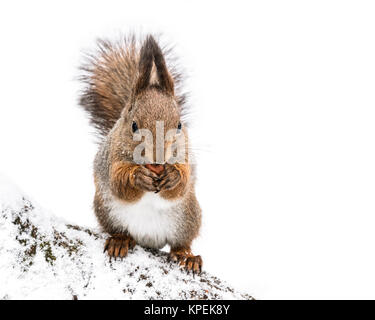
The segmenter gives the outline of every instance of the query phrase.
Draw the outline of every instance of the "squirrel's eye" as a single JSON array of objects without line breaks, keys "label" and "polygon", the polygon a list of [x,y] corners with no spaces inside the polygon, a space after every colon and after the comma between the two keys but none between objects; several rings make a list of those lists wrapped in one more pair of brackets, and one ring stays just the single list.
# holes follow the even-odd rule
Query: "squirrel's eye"
[{"label": "squirrel's eye", "polygon": [[180,121],[178,124],[177,130],[180,131],[182,127],[182,125]]},{"label": "squirrel's eye", "polygon": [[134,120],[132,123],[132,130],[134,134],[136,131],[138,131],[138,126],[136,122]]}]

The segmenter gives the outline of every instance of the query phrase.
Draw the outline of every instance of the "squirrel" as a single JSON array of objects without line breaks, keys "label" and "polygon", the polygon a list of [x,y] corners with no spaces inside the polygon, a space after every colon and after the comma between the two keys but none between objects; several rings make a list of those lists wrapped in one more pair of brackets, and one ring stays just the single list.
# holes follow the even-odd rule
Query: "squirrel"
[{"label": "squirrel", "polygon": [[[156,141],[156,123],[162,120],[165,132],[169,130],[178,134],[183,133],[186,149],[190,151],[186,125],[183,120],[186,103],[185,95],[177,92],[181,85],[182,77],[173,65],[167,67],[166,56],[170,51],[163,50],[152,35],[147,35],[141,42],[133,35],[118,41],[99,40],[97,53],[89,55],[81,68],[84,72],[81,78],[85,86],[80,96],[79,103],[88,114],[91,123],[97,131],[101,139],[100,145],[94,161],[94,181],[96,189],[94,199],[94,210],[98,221],[103,230],[110,235],[105,243],[104,250],[111,258],[124,257],[137,244],[144,247],[158,249],[163,248],[166,244],[170,246],[169,257],[189,272],[200,273],[202,269],[202,257],[191,252],[192,242],[198,235],[201,224],[201,210],[195,194],[195,186],[196,174],[195,163],[189,159],[190,152],[183,154],[183,161],[171,163],[167,160],[172,157],[171,144],[176,142],[176,136],[170,141],[163,141],[162,148],[165,152],[162,161],[155,161],[156,147],[150,152],[143,152],[147,161],[136,161],[134,156],[139,140],[135,141],[134,137],[143,128],[152,133],[152,141]],[[148,148],[151,144],[145,140]]]}]

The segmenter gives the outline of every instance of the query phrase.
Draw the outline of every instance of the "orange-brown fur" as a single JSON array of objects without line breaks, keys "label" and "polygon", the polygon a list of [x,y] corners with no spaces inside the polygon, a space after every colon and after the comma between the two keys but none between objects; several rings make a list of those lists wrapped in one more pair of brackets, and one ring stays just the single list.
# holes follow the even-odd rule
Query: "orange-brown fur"
[{"label": "orange-brown fur", "polygon": [[144,192],[136,188],[134,184],[134,175],[133,177],[134,171],[140,166],[127,162],[115,162],[112,166],[110,176],[110,182],[111,188],[114,194],[119,198],[129,202],[133,202],[139,200],[142,196]]},{"label": "orange-brown fur", "polygon": [[180,174],[181,175],[181,179],[179,183],[174,189],[168,190],[163,190],[160,192],[160,196],[166,199],[174,199],[182,196],[186,190],[187,185],[190,175],[190,169],[188,165],[182,164],[175,164],[175,166]]}]

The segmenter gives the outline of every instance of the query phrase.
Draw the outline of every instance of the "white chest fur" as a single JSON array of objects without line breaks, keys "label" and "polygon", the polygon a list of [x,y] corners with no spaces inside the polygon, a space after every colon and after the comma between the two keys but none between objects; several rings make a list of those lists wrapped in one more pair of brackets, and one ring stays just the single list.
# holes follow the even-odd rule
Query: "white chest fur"
[{"label": "white chest fur", "polygon": [[116,199],[112,199],[112,206],[110,215],[115,225],[121,225],[124,231],[128,231],[131,236],[135,239],[138,244],[149,247],[156,248],[162,248],[168,241],[168,239],[173,239],[176,231],[178,215],[178,210],[173,210],[178,204],[177,202],[165,200],[157,194],[147,191],[139,201],[133,204],[128,204]]}]

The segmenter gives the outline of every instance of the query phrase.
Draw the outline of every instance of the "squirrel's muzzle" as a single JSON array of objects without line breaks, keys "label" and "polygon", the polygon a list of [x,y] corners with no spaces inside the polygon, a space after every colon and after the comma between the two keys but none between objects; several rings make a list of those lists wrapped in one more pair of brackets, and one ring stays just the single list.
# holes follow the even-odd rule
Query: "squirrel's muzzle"
[{"label": "squirrel's muzzle", "polygon": [[157,174],[158,175],[160,175],[164,170],[164,165],[158,164],[146,164],[145,167],[149,169],[151,171]]}]

